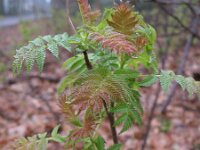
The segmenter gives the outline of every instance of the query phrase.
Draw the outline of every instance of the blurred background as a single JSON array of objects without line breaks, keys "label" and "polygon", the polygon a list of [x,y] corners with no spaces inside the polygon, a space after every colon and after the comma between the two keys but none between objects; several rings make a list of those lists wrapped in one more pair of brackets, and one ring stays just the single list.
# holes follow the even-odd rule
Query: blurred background
[{"label": "blurred background", "polygon": [[[67,131],[71,128],[66,122],[63,115],[59,111],[57,103],[56,87],[60,80],[65,74],[59,67],[62,62],[70,55],[62,50],[61,60],[56,60],[50,55],[47,56],[45,68],[41,75],[35,70],[28,74],[25,72],[19,76],[14,76],[11,70],[11,66],[14,54],[16,49],[25,44],[30,40],[40,35],[54,34],[66,32],[71,35],[72,31],[67,18],[67,10],[76,28],[81,24],[81,19],[76,0],[69,0],[68,6],[66,0],[0,0],[0,149],[9,150],[9,147],[14,140],[23,136],[29,136],[40,132],[51,131],[56,124],[62,124],[62,132]],[[142,101],[145,113],[143,119],[143,126],[134,125],[128,132],[119,136],[120,142],[124,144],[123,150],[200,150],[200,102],[196,96],[190,97],[185,93],[174,83],[168,93],[164,95],[160,90],[159,86],[155,85],[147,89],[142,89]],[[142,14],[146,22],[152,25],[156,30],[158,35],[155,50],[159,64],[159,69],[172,70],[178,74],[182,74],[185,76],[193,76],[195,80],[200,81],[200,0],[130,0],[131,4],[135,5],[134,9]],[[113,5],[113,0],[90,0],[93,9],[104,9]],[[112,144],[112,141],[108,122],[105,122],[99,132],[101,133],[106,140],[107,145]],[[59,145],[53,144],[49,144],[49,150],[58,149],[62,149]]]}]

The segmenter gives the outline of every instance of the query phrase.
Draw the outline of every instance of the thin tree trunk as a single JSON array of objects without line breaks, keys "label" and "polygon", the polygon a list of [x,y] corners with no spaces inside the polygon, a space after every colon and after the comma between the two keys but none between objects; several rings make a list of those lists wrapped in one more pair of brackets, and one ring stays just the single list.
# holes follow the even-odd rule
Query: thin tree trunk
[{"label": "thin tree trunk", "polygon": [[154,113],[157,105],[157,101],[158,101],[161,89],[159,85],[157,92],[156,90],[156,92],[154,102],[152,107],[150,113],[147,124],[146,129],[146,131],[143,138],[143,142],[142,145],[141,150],[144,150],[146,146],[148,137],[149,135],[149,133],[151,129],[151,123],[154,117]]}]

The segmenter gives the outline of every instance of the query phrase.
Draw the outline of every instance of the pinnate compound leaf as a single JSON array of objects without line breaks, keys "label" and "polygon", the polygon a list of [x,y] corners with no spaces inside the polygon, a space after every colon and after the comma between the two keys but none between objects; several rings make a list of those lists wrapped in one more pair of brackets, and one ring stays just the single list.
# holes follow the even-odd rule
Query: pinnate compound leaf
[{"label": "pinnate compound leaf", "polygon": [[93,11],[92,12],[91,7],[88,1],[88,0],[78,0],[79,7],[82,17],[82,18],[85,24],[86,23],[92,23],[97,19],[100,14],[101,13],[97,10],[98,11]]},{"label": "pinnate compound leaf", "polygon": [[182,89],[187,91],[188,92],[190,97],[194,94],[198,94],[196,95],[198,96],[200,92],[200,88],[199,84],[200,84],[197,80],[196,82],[192,77],[187,77],[185,78],[184,76],[180,75],[175,75],[174,72],[170,71],[162,71],[160,76],[160,80],[161,86],[164,92],[166,93],[169,88],[170,85],[172,81],[175,81],[180,85]]},{"label": "pinnate compound leaf", "polygon": [[104,34],[102,34],[95,32],[90,34],[90,36],[91,40],[97,43],[102,43],[102,47],[104,48],[108,48],[113,52],[117,53],[117,54],[121,53],[125,53],[131,55],[133,53],[137,53],[138,50],[136,44],[131,41],[127,40],[127,36],[123,34],[113,31],[108,31]]},{"label": "pinnate compound leaf", "polygon": [[34,65],[34,62],[36,62],[39,70],[41,72],[43,69],[46,54],[45,50],[48,49],[54,56],[58,58],[59,57],[59,53],[58,46],[60,46],[66,48],[70,50],[70,46],[69,39],[66,33],[62,34],[60,34],[53,37],[49,35],[43,37],[39,37],[32,41],[30,41],[28,45],[24,46],[17,50],[16,49],[16,53],[14,57],[13,66],[13,72],[20,74],[23,64],[25,63],[28,72],[30,72],[31,71]]},{"label": "pinnate compound leaf", "polygon": [[48,142],[48,139],[46,137],[47,133],[43,133],[43,134],[34,135],[34,136],[26,138],[23,137],[23,138],[17,140],[14,144],[11,149],[16,150],[46,150]]},{"label": "pinnate compound leaf", "polygon": [[117,118],[114,124],[116,126],[120,124],[123,124],[122,130],[119,132],[122,133],[126,131],[130,128],[131,128],[135,120],[139,125],[140,125],[142,121],[141,118],[140,112],[138,112],[137,108],[138,108],[137,106],[133,106],[130,104],[120,103],[115,106],[115,107],[111,109],[111,112],[117,113],[121,113],[121,116]]},{"label": "pinnate compound leaf", "polygon": [[188,77],[186,78],[180,75],[176,75],[175,80],[181,87],[182,89],[187,91],[188,92],[190,97],[192,97],[193,94],[197,94],[198,97],[200,93],[200,82],[196,81],[191,77]]},{"label": "pinnate compound leaf", "polygon": [[175,74],[171,71],[161,71],[160,79],[160,83],[162,88],[165,94],[166,93],[167,93],[168,90],[172,81],[174,80]]},{"label": "pinnate compound leaf", "polygon": [[121,32],[119,33],[130,35],[128,34],[133,34],[133,28],[139,23],[139,19],[137,17],[136,13],[132,11],[132,10],[127,4],[123,3],[120,4],[116,7],[115,12],[111,15],[111,19],[110,20],[108,19],[107,21],[109,25],[110,26],[114,28],[117,32]]}]

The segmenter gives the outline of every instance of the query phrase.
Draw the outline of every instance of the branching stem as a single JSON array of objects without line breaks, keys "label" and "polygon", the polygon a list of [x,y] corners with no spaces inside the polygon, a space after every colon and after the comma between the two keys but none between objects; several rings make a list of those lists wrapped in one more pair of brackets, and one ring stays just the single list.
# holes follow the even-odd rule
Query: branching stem
[{"label": "branching stem", "polygon": [[[112,134],[112,136],[114,144],[117,144],[118,142],[117,134],[116,129],[114,125],[115,120],[114,119],[114,114],[110,112],[109,112],[108,108],[104,99],[102,97],[102,99],[106,113],[108,117],[109,121]],[[91,70],[93,67],[90,61],[89,60],[88,56],[87,51],[85,51],[83,52],[84,56],[85,63],[86,65],[88,70]],[[114,103],[111,103],[111,107],[113,107]]]}]

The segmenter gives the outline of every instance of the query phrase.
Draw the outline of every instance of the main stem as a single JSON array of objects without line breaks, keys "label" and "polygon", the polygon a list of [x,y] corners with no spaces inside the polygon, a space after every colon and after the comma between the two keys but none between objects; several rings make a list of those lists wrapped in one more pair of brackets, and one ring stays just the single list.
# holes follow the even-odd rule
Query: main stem
[{"label": "main stem", "polygon": [[[112,134],[112,136],[114,144],[118,144],[118,141],[116,129],[114,125],[115,120],[114,119],[114,114],[108,111],[108,110],[105,100],[103,100],[104,107],[106,111],[106,113],[108,117],[109,121]],[[111,107],[113,107],[113,105],[115,104],[111,103]]]},{"label": "main stem", "polygon": [[91,70],[93,67],[89,60],[88,56],[87,51],[83,51],[84,58],[85,62],[86,65],[88,70]]},{"label": "main stem", "polygon": [[[115,120],[114,119],[114,114],[109,112],[107,106],[107,105],[104,99],[102,99],[106,113],[108,117],[109,121],[112,134],[112,136],[114,144],[117,144],[118,142],[117,134],[116,129],[114,125]],[[87,51],[85,51],[83,52],[85,63],[86,65],[88,70],[91,70],[93,67],[89,60],[88,56]],[[111,107],[113,107],[114,103],[111,103]]]}]

